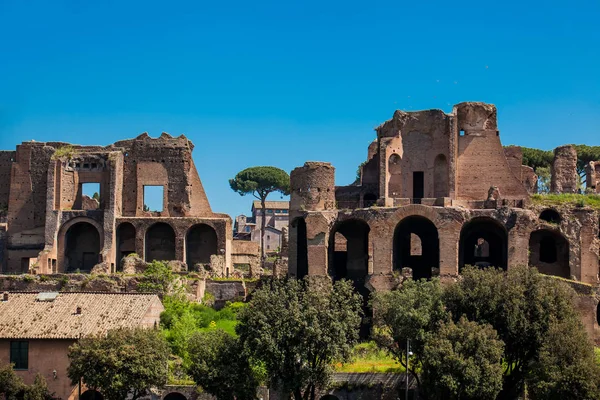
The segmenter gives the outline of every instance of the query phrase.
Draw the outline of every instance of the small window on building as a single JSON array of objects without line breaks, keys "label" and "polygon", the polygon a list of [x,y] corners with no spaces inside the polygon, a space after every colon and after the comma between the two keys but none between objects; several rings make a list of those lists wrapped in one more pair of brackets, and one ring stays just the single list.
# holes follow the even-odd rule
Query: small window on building
[{"label": "small window on building", "polygon": [[269,250],[270,249],[270,245],[267,245],[267,249]]},{"label": "small window on building", "polygon": [[246,226],[245,228],[245,232],[251,232],[251,227],[250,226]]},{"label": "small window on building", "polygon": [[144,186],[144,211],[157,212],[163,212],[164,196],[164,186]]},{"label": "small window on building", "polygon": [[10,341],[10,363],[14,365],[14,369],[19,370],[28,370],[28,341]]},{"label": "small window on building", "polygon": [[272,214],[273,212],[274,211],[269,209],[265,212],[268,214]]},{"label": "small window on building", "polygon": [[465,131],[464,130],[460,130],[460,136],[465,136]]},{"label": "small window on building", "polygon": [[270,235],[267,235],[267,240],[270,240]]}]

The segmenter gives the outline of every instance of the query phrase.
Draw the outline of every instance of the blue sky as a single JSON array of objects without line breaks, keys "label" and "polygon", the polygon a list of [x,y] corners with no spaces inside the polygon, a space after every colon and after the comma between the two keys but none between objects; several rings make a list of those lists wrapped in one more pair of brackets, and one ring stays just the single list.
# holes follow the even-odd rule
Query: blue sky
[{"label": "blue sky", "polygon": [[0,149],[12,149],[23,140],[64,141],[82,144],[107,144],[145,132],[157,137],[163,131],[176,135],[183,133],[195,143],[194,158],[213,210],[233,215],[249,211],[252,197],[241,197],[230,190],[227,180],[248,165],[275,165],[288,171],[308,160],[330,161],[336,168],[336,184],[352,182],[358,164],[365,159],[368,145],[374,138],[373,128],[391,117],[395,109],[411,110],[437,108],[450,112],[452,104],[464,101],[483,101],[497,104],[502,142],[549,149],[564,143],[600,144],[600,30],[597,23],[600,7],[597,0],[560,2],[544,1],[380,2],[286,1],[260,2],[146,1],[0,0]]}]

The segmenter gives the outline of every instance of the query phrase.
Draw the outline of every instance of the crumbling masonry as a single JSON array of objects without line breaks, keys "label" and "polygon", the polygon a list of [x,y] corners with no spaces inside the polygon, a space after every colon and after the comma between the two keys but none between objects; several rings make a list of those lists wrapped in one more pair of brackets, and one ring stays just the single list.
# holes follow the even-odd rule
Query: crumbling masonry
[{"label": "crumbling masonry", "polygon": [[[580,308],[588,331],[598,340],[600,336],[597,311],[597,293],[599,266],[599,212],[587,207],[566,206],[551,208],[534,205],[529,196],[537,190],[537,178],[531,168],[522,165],[522,153],[519,147],[503,148],[498,131],[495,106],[482,103],[459,103],[449,115],[440,110],[410,112],[396,111],[391,119],[376,128],[377,137],[368,148],[367,162],[362,166],[360,183],[348,186],[334,186],[334,166],[323,162],[308,162],[291,172],[289,275],[299,277],[309,275],[351,279],[362,294],[398,286],[399,277],[409,272],[415,279],[439,276],[446,280],[458,276],[465,265],[494,266],[505,269],[518,265],[533,265],[543,273],[569,279],[589,294],[580,297]],[[576,152],[570,145],[557,148],[552,166],[552,191],[559,193],[574,193],[577,189]],[[597,192],[599,187],[600,163],[588,166],[588,178]]]},{"label": "crumbling masonry", "polygon": [[[135,253],[145,260],[177,260],[180,269],[186,270],[209,264],[221,274],[226,274],[231,266],[231,246],[232,230],[230,216],[212,212],[192,158],[193,143],[184,136],[173,137],[164,132],[159,138],[151,138],[145,133],[135,139],[120,141],[108,146],[78,146],[55,142],[24,142],[14,151],[0,151],[0,267],[6,273],[118,272],[125,256]],[[144,186],[157,186],[163,189],[162,211],[148,211],[144,204]],[[83,195],[82,184],[99,183],[99,201]]]}]

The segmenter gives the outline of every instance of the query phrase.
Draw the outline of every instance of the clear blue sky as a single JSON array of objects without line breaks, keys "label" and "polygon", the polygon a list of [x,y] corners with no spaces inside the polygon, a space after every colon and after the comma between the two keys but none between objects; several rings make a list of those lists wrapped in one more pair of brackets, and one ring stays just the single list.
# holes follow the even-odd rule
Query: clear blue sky
[{"label": "clear blue sky", "polygon": [[241,197],[230,190],[227,181],[243,168],[256,165],[275,165],[288,171],[308,160],[330,161],[337,168],[336,184],[352,182],[358,164],[366,158],[367,146],[374,138],[373,128],[392,116],[394,109],[412,110],[434,108],[451,111],[451,105],[463,101],[483,101],[497,104],[502,143],[546,148],[573,142],[600,146],[600,1],[468,1],[356,2],[310,1],[236,2],[170,1],[0,0],[0,149],[12,149],[23,140],[64,141],[82,144],[107,144],[145,132],[157,137],[163,130],[174,135],[185,134],[195,143],[194,159],[214,210],[234,215],[249,211],[252,197]]}]

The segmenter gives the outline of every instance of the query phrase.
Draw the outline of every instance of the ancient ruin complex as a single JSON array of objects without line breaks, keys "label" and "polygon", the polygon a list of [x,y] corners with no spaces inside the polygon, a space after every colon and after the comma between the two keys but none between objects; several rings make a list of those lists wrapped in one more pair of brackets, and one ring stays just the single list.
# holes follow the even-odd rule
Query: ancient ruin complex
[{"label": "ancient ruin complex", "polygon": [[[349,186],[334,186],[334,166],[324,162],[308,162],[291,172],[289,274],[298,277],[309,275],[351,279],[364,295],[372,291],[390,289],[398,285],[399,277],[408,270],[415,279],[440,276],[444,279],[458,276],[465,265],[494,266],[506,269],[518,265],[533,265],[543,273],[575,281],[588,294],[580,297],[580,307],[588,330],[597,340],[600,336],[600,328],[597,323],[597,292],[599,265],[599,213],[590,207],[572,205],[546,207],[532,202],[530,194],[536,192],[537,177],[531,168],[522,165],[522,153],[519,147],[502,148],[494,105],[480,103],[459,103],[449,115],[440,110],[410,112],[396,111],[391,119],[376,128],[377,138],[369,145],[367,161],[362,167],[360,182]],[[552,171],[552,191],[556,193],[576,193],[578,177],[576,168],[577,154],[571,145],[556,148]],[[587,167],[589,187],[599,191],[600,162]]]},{"label": "ancient ruin complex", "polygon": [[[159,138],[151,138],[145,133],[134,139],[120,141],[108,146],[79,146],[55,142],[25,142],[17,146],[16,151],[0,151],[0,267],[6,273],[114,272],[119,271],[122,257],[135,253],[145,260],[177,260],[183,270],[201,264],[210,264],[224,273],[231,265],[231,219],[227,214],[213,214],[192,158],[193,143],[184,136],[173,137],[164,132]],[[147,186],[162,188],[162,211],[151,211],[145,206],[144,193]],[[82,185],[95,182],[99,187],[99,200],[83,195]]]}]

